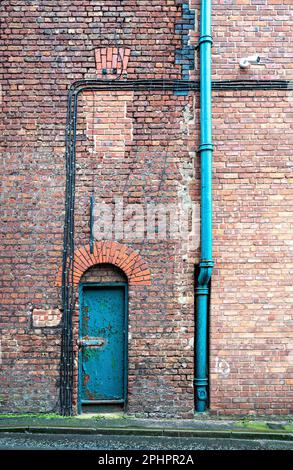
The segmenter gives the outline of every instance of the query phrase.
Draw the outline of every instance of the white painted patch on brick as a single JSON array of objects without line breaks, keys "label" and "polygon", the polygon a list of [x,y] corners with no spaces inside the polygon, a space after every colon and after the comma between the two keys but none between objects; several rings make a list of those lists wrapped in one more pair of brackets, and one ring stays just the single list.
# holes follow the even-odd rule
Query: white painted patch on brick
[{"label": "white painted patch on brick", "polygon": [[37,328],[48,327],[55,327],[59,325],[61,320],[61,311],[58,309],[33,309],[32,315],[33,325],[33,326]]}]

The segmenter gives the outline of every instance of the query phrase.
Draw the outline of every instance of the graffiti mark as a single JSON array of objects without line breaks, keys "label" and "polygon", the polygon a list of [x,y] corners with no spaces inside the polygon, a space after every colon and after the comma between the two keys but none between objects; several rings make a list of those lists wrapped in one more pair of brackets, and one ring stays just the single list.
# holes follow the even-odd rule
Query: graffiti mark
[{"label": "graffiti mark", "polygon": [[230,374],[230,367],[229,363],[225,360],[224,359],[216,358],[216,362],[215,371],[223,378],[227,378]]}]

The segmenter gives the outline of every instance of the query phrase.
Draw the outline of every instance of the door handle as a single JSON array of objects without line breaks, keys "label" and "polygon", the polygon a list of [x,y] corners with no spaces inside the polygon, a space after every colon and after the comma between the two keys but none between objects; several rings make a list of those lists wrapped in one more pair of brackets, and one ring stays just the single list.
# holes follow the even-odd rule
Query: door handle
[{"label": "door handle", "polygon": [[95,338],[83,339],[81,338],[77,340],[77,344],[79,348],[86,347],[100,347],[104,345],[105,344],[105,340],[102,338]]}]

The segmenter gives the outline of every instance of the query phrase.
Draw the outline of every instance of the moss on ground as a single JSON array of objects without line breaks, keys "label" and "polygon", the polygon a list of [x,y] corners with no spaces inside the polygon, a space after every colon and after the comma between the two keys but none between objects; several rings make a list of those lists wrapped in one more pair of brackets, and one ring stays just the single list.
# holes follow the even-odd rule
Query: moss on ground
[{"label": "moss on ground", "polygon": [[249,421],[244,420],[237,423],[236,422],[236,426],[247,429],[250,429],[256,431],[268,431],[270,430],[266,423],[265,422],[261,422]]},{"label": "moss on ground", "polygon": [[113,420],[122,419],[126,419],[126,416],[123,414],[108,413],[106,414],[98,414],[94,416],[93,417],[93,418],[98,420],[101,419]]},{"label": "moss on ground", "polygon": [[0,419],[11,418],[26,418],[45,419],[70,419],[75,418],[70,416],[68,417],[64,417],[64,416],[52,413],[41,413],[37,414],[31,413],[23,413],[25,414],[18,413],[20,414],[15,413],[12,413],[8,414],[0,414]]},{"label": "moss on ground", "polygon": [[293,425],[285,425],[284,428],[287,432],[293,433]]},{"label": "moss on ground", "polygon": [[72,419],[88,419],[101,420],[105,419],[108,420],[112,420],[125,419],[125,416],[122,414],[109,413],[101,414],[95,414],[72,416],[65,417],[61,415],[52,413],[40,413],[36,414],[32,413],[23,413],[25,414],[19,413],[20,414],[14,413],[10,413],[6,414],[0,414],[0,419],[15,418],[25,418],[44,419],[48,420],[55,419],[67,419],[65,420]]},{"label": "moss on ground", "polygon": [[236,426],[239,427],[246,429],[244,430],[261,431],[269,432],[276,431],[284,431],[288,432],[293,433],[293,425],[289,424],[285,424],[283,425],[279,423],[271,422],[265,422],[255,421],[245,420],[245,419],[241,421],[236,423]]}]

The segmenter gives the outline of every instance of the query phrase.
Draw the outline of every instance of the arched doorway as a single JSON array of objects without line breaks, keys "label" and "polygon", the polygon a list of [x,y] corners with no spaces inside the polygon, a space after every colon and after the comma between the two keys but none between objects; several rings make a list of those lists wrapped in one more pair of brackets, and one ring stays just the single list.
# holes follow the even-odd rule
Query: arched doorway
[{"label": "arched doorway", "polygon": [[[62,289],[62,306],[63,310],[62,319],[61,365],[60,372],[60,407],[63,414],[70,414],[77,411],[82,412],[89,408],[91,412],[100,411],[106,403],[99,400],[92,399],[88,405],[86,403],[82,406],[80,382],[88,379],[82,376],[82,363],[79,359],[83,348],[82,341],[78,349],[77,342],[84,337],[78,338],[81,328],[76,328],[76,324],[80,316],[81,307],[75,310],[76,291],[79,287],[79,301],[80,305],[84,293],[83,284],[93,284],[97,289],[101,283],[107,289],[113,282],[117,288],[117,282],[123,284],[125,291],[125,318],[128,319],[128,285],[131,290],[131,295],[135,296],[136,288],[139,293],[144,287],[151,286],[151,274],[147,264],[140,254],[127,245],[112,241],[96,241],[93,246],[87,245],[77,248],[74,252],[72,257],[64,258],[63,262],[58,271],[56,278],[56,285]],[[125,370],[124,389],[124,401],[108,403],[107,409],[118,407],[126,409],[127,400],[127,325],[125,322],[125,347],[124,352],[126,359],[123,366]]]},{"label": "arched doorway", "polygon": [[82,275],[79,285],[79,338],[78,343],[79,349],[78,356],[79,370],[78,391],[79,413],[125,410],[127,403],[128,341],[128,286],[127,277],[120,268],[110,264],[101,264],[92,267]]}]

